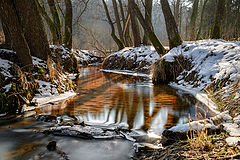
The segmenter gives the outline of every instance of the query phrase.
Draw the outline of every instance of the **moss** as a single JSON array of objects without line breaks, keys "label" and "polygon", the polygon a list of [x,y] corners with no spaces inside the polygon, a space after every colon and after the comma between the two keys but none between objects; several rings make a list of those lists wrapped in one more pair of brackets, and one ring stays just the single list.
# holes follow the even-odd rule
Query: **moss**
[{"label": "moss", "polygon": [[156,50],[157,52],[160,56],[165,54],[166,53],[165,49],[158,38],[155,34],[154,32],[149,32],[148,35],[148,37],[152,44]]},{"label": "moss", "polygon": [[220,25],[214,25],[210,31],[211,38],[214,39],[220,39],[221,37],[221,29]]},{"label": "moss", "polygon": [[173,37],[170,41],[169,39],[169,45],[170,49],[171,49],[178,46],[182,44],[183,41],[179,33],[177,33],[174,38]]}]

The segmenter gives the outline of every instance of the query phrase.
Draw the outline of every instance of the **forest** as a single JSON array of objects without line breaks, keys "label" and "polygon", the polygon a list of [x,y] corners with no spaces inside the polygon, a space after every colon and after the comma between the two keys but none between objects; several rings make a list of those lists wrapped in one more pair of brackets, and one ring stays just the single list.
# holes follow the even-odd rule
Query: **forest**
[{"label": "forest", "polygon": [[240,159],[240,17],[240,0],[30,0],[0,0],[0,155],[0,159],[8,160],[29,159],[74,159],[103,159],[107,160],[126,159]]}]

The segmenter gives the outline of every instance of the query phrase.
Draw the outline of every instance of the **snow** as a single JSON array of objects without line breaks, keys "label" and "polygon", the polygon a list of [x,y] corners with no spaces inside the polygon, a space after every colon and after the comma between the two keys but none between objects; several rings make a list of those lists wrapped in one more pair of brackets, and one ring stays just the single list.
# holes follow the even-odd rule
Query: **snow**
[{"label": "snow", "polygon": [[222,125],[224,126],[224,128],[229,134],[230,136],[239,137],[240,137],[240,129],[238,125],[239,124],[231,123],[226,123]]},{"label": "snow", "polygon": [[0,58],[0,72],[6,77],[12,77],[12,75],[10,73],[10,69],[13,63],[11,61]]},{"label": "snow", "polygon": [[185,124],[180,124],[169,129],[170,131],[177,132],[187,132],[191,130],[202,130],[204,128],[209,128],[214,129],[218,128],[213,124],[209,123],[204,124],[204,121],[200,120],[201,121],[196,121],[190,122],[190,126],[189,123]]},{"label": "snow", "polygon": [[41,94],[36,94],[35,98],[36,97],[44,97],[54,95],[58,95],[58,92],[56,88],[57,88],[56,86],[48,82],[47,82],[40,80],[35,80],[39,85],[39,89],[38,89],[40,93]]},{"label": "snow", "polygon": [[194,71],[197,72],[198,76],[197,81],[193,82],[188,82],[180,81],[184,78],[181,73],[181,75],[177,78],[182,86],[186,86],[187,85],[192,87],[194,84],[198,84],[201,91],[213,82],[210,79],[211,76],[215,81],[224,79],[225,78],[229,78],[229,80],[233,81],[239,80],[240,66],[240,47],[239,42],[229,42],[222,40],[210,39],[212,40],[205,40],[195,41],[183,42],[183,44],[170,50],[167,54],[162,57],[169,62],[173,62],[175,56],[182,55],[187,58],[191,60],[193,66],[191,70],[187,71],[188,75]]},{"label": "snow", "polygon": [[119,74],[132,76],[139,77],[147,77],[148,79],[149,75],[147,74],[134,72],[129,70],[114,70],[100,69],[100,71],[106,72]]},{"label": "snow", "polygon": [[240,137],[230,137],[226,138],[226,141],[228,145],[238,145],[238,144],[240,141]]},{"label": "snow", "polygon": [[3,89],[5,89],[5,92],[8,92],[12,86],[12,84],[8,84],[4,86]]},{"label": "snow", "polygon": [[159,56],[155,50],[153,46],[143,46],[139,47],[134,47],[136,48],[131,47],[127,47],[111,55],[112,56],[116,55],[120,57],[121,56],[126,57],[124,58],[136,59],[136,62],[139,62],[144,60],[144,61],[153,63],[153,62],[157,61],[160,57]]},{"label": "snow", "polygon": [[37,66],[43,68],[47,68],[47,64],[46,61],[40,59],[36,57],[32,56],[33,64],[35,66]]},{"label": "snow", "polygon": [[67,99],[76,95],[76,93],[72,91],[68,91],[70,92],[66,92],[62,94],[55,95],[51,95],[44,97],[38,96],[34,97],[32,101],[35,102],[39,103],[38,104],[38,106],[45,105],[43,104],[51,103]]}]

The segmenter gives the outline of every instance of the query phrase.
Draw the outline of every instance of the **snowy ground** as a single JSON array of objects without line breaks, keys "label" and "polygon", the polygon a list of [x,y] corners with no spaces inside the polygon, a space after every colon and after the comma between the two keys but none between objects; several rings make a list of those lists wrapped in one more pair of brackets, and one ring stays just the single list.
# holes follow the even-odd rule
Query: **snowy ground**
[{"label": "snowy ground", "polygon": [[125,70],[136,71],[144,73],[148,73],[152,64],[158,60],[159,60],[160,57],[159,56],[155,50],[154,47],[150,46],[142,46],[134,48],[132,47],[127,47],[117,52],[110,55],[104,60],[103,67],[104,69],[119,70]]}]

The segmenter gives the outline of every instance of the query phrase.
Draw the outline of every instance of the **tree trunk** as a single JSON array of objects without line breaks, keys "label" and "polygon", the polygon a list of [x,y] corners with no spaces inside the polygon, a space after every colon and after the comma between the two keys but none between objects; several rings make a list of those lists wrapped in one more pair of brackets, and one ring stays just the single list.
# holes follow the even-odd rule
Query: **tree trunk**
[{"label": "tree trunk", "polygon": [[5,43],[8,47],[12,48],[12,43],[10,33],[8,27],[5,23],[2,22],[2,26],[4,34],[5,39]]},{"label": "tree trunk", "polygon": [[[176,3],[174,13],[174,17],[177,25],[179,25],[180,11],[180,0],[177,0]],[[180,29],[179,28],[179,30],[180,30]]]},{"label": "tree trunk", "polygon": [[10,36],[13,44],[13,48],[16,52],[19,62],[23,67],[27,69],[32,67],[32,57],[31,57],[29,48],[26,40],[23,34],[23,32],[20,24],[19,21],[17,13],[15,9],[15,7],[12,1],[8,0],[1,0],[0,3],[0,13],[1,19],[5,25],[7,25],[9,30]]},{"label": "tree trunk", "polygon": [[[149,25],[153,26],[152,25],[152,6],[153,0],[145,0],[145,19]],[[144,32],[143,44],[146,45],[150,44],[149,43],[149,41],[148,36],[146,32]]]},{"label": "tree trunk", "polygon": [[[140,32],[138,22],[136,18],[136,15],[134,15],[133,8],[132,4],[131,3],[128,3],[128,9],[130,13],[131,25],[133,37],[134,45],[135,47],[140,46],[141,42]],[[129,0],[127,1],[129,2]]]},{"label": "tree trunk", "polygon": [[195,26],[198,13],[198,6],[199,0],[194,0],[192,12],[190,23],[189,36],[190,40],[195,40]]},{"label": "tree trunk", "polygon": [[44,60],[47,60],[48,56],[50,53],[49,45],[47,40],[47,36],[45,30],[44,25],[39,12],[36,5],[35,1],[24,0],[18,1],[20,0],[13,0],[16,8],[19,19],[23,29],[24,35],[27,41],[32,56],[35,56]]},{"label": "tree trunk", "polygon": [[203,21],[205,11],[206,5],[208,1],[209,0],[204,0],[203,6],[202,9],[200,22],[198,32],[197,31],[197,36],[196,40],[199,40],[201,36],[201,33]]},{"label": "tree trunk", "polygon": [[135,15],[136,15],[144,30],[147,34],[149,39],[157,52],[160,56],[164,55],[165,54],[165,50],[163,46],[157,37],[152,29],[152,28],[149,24],[144,18],[140,10],[137,5],[134,1],[135,0],[129,0],[129,1],[131,4],[133,10],[132,10]]},{"label": "tree trunk", "polygon": [[120,8],[121,15],[123,23],[123,36],[125,40],[125,46],[131,46],[132,44],[132,42],[129,31],[129,13],[128,13],[126,18],[125,16],[122,2],[121,0],[118,0]]},{"label": "tree trunk", "polygon": [[217,39],[221,38],[221,25],[223,18],[224,20],[225,6],[225,0],[217,0],[217,6],[215,16],[215,21],[213,27],[211,31],[211,38]]},{"label": "tree trunk", "polygon": [[54,23],[51,19],[48,14],[45,10],[43,6],[41,4],[39,0],[34,0],[36,3],[39,11],[45,20],[51,32],[52,38],[52,40],[53,44],[57,44],[58,38],[57,39],[58,35],[57,37],[57,31],[56,27]]},{"label": "tree trunk", "polygon": [[102,4],[103,3],[106,15],[111,28],[111,35],[113,39],[118,46],[119,50],[123,49],[125,47],[123,43],[121,41],[115,34],[115,29],[109,13],[106,2],[104,1],[106,0],[102,0]]},{"label": "tree trunk", "polygon": [[65,2],[66,7],[64,21],[65,19],[65,26],[64,31],[65,29],[64,36],[64,43],[67,48],[71,49],[72,47],[72,4],[71,0],[64,0]]},{"label": "tree trunk", "polygon": [[163,0],[159,1],[161,2],[162,9],[164,16],[166,25],[167,33],[168,33],[169,45],[170,49],[182,44],[182,42],[183,42],[181,37],[178,31],[177,25],[175,21],[174,17],[171,11],[169,4],[167,0]]},{"label": "tree trunk", "polygon": [[62,25],[60,16],[58,10],[54,1],[55,0],[48,0],[48,4],[50,8],[51,13],[53,18],[53,22],[55,26],[57,34],[56,37],[57,35],[57,40],[55,44],[61,44],[62,42]]},{"label": "tree trunk", "polygon": [[[122,42],[123,43],[124,43],[123,32],[122,26],[121,25],[120,18],[118,10],[118,8],[116,0],[112,0],[113,7],[114,11],[115,18],[117,26],[118,32],[120,39]],[[124,20],[124,17],[123,18]]]}]

